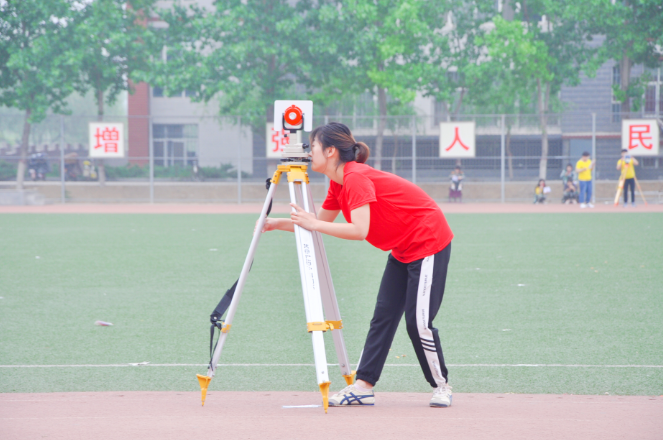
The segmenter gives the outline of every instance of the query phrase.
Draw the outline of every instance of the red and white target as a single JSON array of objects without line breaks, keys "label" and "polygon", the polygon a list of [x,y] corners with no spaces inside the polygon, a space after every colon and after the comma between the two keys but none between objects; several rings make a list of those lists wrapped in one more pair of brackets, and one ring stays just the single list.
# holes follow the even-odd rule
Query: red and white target
[{"label": "red and white target", "polygon": [[303,119],[304,125],[303,130],[307,132],[312,131],[313,107],[312,101],[308,100],[277,100],[274,104],[274,130],[278,131],[283,129],[283,120],[287,124],[293,126],[300,125]]}]

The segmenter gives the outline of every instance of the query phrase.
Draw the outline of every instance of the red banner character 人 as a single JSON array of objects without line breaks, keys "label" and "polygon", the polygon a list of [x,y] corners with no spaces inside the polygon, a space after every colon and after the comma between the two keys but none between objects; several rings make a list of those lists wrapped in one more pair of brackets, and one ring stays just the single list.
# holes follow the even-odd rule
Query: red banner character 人
[{"label": "red banner character \u4eba", "polygon": [[459,131],[459,127],[455,127],[455,136],[453,142],[444,150],[447,151],[451,150],[456,143],[457,143],[463,148],[467,151],[469,148],[468,146],[464,144],[460,138]]}]

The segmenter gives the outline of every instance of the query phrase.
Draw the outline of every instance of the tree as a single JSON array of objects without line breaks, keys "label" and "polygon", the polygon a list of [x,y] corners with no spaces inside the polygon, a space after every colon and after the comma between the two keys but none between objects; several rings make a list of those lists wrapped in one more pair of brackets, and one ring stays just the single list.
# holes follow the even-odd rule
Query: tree
[{"label": "tree", "polygon": [[636,108],[646,86],[646,76],[631,79],[631,70],[634,65],[643,65],[647,67],[658,67],[663,59],[663,3],[659,0],[587,0],[582,3],[586,14],[591,20],[593,32],[605,38],[591,66],[596,69],[609,60],[613,60],[619,65],[620,77],[620,84],[613,87],[615,100],[621,102],[621,112],[626,115]]},{"label": "tree", "polygon": [[[80,80],[76,85],[77,91],[84,95],[91,88],[97,105],[97,119],[102,122],[104,115],[104,103],[111,105],[115,103],[121,92],[130,89],[128,78],[135,69],[147,70],[148,57],[146,40],[150,31],[145,22],[151,11],[154,0],[132,0],[130,6],[123,0],[97,0],[86,4],[76,23],[74,47],[80,67]],[[100,185],[105,185],[105,170],[103,160],[98,163]]]},{"label": "tree", "polygon": [[311,17],[311,26],[316,30],[312,34],[307,53],[311,60],[308,64],[311,68],[304,80],[316,93],[316,98],[327,103],[347,94],[358,95],[367,91],[376,94],[379,114],[374,159],[375,169],[381,169],[383,140],[387,123],[386,118],[389,108],[388,95],[395,106],[400,108],[414,101],[416,92],[420,87],[426,57],[425,48],[434,29],[432,12],[436,3],[419,0],[350,0],[321,2],[317,14]]},{"label": "tree", "polygon": [[484,37],[476,38],[476,44],[485,48],[487,57],[478,63],[467,66],[466,71],[468,90],[467,101],[475,107],[484,109],[488,113],[506,114],[505,123],[507,130],[505,144],[508,161],[509,178],[513,179],[513,164],[510,146],[510,136],[512,124],[512,115],[528,111],[535,97],[536,83],[536,75],[544,72],[545,66],[541,59],[546,47],[536,43],[525,31],[521,22],[511,22],[496,16],[493,21],[494,29]]},{"label": "tree", "polygon": [[542,132],[542,148],[539,172],[539,178],[546,179],[548,148],[547,119],[551,106],[551,96],[555,99],[559,94],[563,85],[576,86],[580,83],[580,74],[597,51],[590,43],[593,39],[591,26],[588,21],[581,2],[570,0],[524,0],[521,4],[521,16],[523,21],[528,23],[528,31],[532,32],[536,39],[544,43],[547,51],[546,66],[551,75],[547,81],[544,76],[537,77],[537,111]]},{"label": "tree", "polygon": [[31,125],[42,121],[49,110],[60,113],[66,111],[65,99],[73,92],[77,74],[77,63],[70,44],[73,37],[74,23],[80,13],[81,5],[77,2],[65,0],[6,0],[0,3],[0,105],[17,108],[25,112],[25,116],[20,148],[21,154],[17,175],[17,189],[22,190],[26,166]]},{"label": "tree", "polygon": [[159,18],[168,25],[153,42],[153,53],[165,46],[166,58],[155,57],[152,61],[151,71],[139,78],[153,85],[163,87],[166,95],[188,90],[192,92],[194,101],[207,102],[218,99],[220,114],[242,116],[242,120],[251,124],[256,133],[264,133],[265,122],[273,119],[273,104],[276,99],[304,98],[305,94],[295,88],[296,79],[300,78],[306,67],[301,56],[303,46],[307,44],[310,30],[304,26],[305,18],[311,7],[311,3],[305,0],[293,5],[286,0],[270,1],[220,0],[214,3],[215,9],[210,11],[195,7],[184,8],[176,5],[171,9],[159,11]]},{"label": "tree", "polygon": [[433,19],[436,24],[430,38],[428,62],[423,66],[422,91],[425,96],[432,97],[444,107],[446,115],[457,115],[461,110],[468,93],[481,93],[491,88],[477,88],[476,78],[468,75],[485,57],[485,47],[479,41],[490,27],[486,27],[495,12],[495,2],[490,0],[447,0],[432,3],[427,15]]},{"label": "tree", "polygon": [[[542,134],[542,142],[539,177],[545,179],[547,174],[548,138],[548,117],[551,107],[551,102],[555,101],[563,85],[578,85],[580,80],[580,73],[588,61],[594,56],[596,50],[589,45],[592,38],[590,26],[584,17],[580,2],[569,0],[530,0],[520,2],[520,10],[515,14],[516,20],[509,22],[500,17],[494,18],[494,28],[485,38],[490,58],[500,61],[487,65],[497,67],[493,71],[496,78],[500,77],[499,69],[507,69],[516,82],[515,87],[520,88],[518,95],[521,101],[528,94],[535,97],[536,109]],[[507,84],[505,89],[512,87]]]}]

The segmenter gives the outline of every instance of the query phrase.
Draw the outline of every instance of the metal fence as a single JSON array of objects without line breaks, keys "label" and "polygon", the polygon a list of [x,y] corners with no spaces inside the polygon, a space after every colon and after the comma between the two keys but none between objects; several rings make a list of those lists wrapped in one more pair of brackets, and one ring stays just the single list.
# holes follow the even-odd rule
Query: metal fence
[{"label": "metal fence", "polygon": [[[263,194],[255,191],[273,172],[279,159],[265,157],[270,141],[267,129],[257,130],[244,124],[240,117],[182,116],[103,116],[103,122],[123,122],[126,128],[125,145],[126,156],[121,159],[94,159],[89,157],[88,123],[100,120],[96,115],[52,116],[31,126],[28,155],[41,153],[48,164],[44,182],[31,182],[32,175],[26,171],[26,183],[42,191],[49,187],[48,199],[55,201],[161,201],[184,200],[197,187],[206,190],[187,199],[203,201],[257,201]],[[565,113],[546,115],[548,154],[541,158],[543,131],[540,117],[536,115],[457,115],[443,120],[474,121],[476,125],[476,158],[448,159],[439,157],[439,116],[389,116],[385,118],[381,152],[377,149],[380,120],[375,116],[322,115],[314,118],[314,127],[334,120],[349,126],[357,140],[365,142],[372,149],[368,165],[399,175],[418,184],[448,184],[450,172],[458,165],[462,167],[466,182],[492,183],[500,187],[499,201],[509,200],[504,190],[509,182],[537,182],[542,166],[548,180],[558,180],[565,166],[578,160],[583,151],[589,151],[596,160],[595,180],[618,179],[618,172],[615,168],[621,149],[621,114]],[[0,188],[11,189],[21,155],[20,146],[25,119],[19,114],[1,114],[0,119]],[[643,158],[637,171],[639,180],[663,180],[663,156]],[[102,166],[105,176],[105,196],[92,189],[101,185],[99,181]],[[325,184],[325,177],[311,172],[312,184]]]}]

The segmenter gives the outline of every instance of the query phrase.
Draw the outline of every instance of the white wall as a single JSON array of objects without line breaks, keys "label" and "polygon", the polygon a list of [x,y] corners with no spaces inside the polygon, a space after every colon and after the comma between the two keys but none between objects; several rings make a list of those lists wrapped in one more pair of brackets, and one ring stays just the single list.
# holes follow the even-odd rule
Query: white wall
[{"label": "white wall", "polygon": [[232,163],[236,168],[238,161],[238,149],[241,149],[242,162],[241,166],[242,172],[253,173],[253,161],[252,134],[250,128],[245,126],[238,126],[234,117],[217,117],[217,105],[213,100],[208,104],[191,102],[190,98],[180,97],[151,97],[152,124],[198,124],[198,157],[200,166],[218,166],[223,163]]}]

